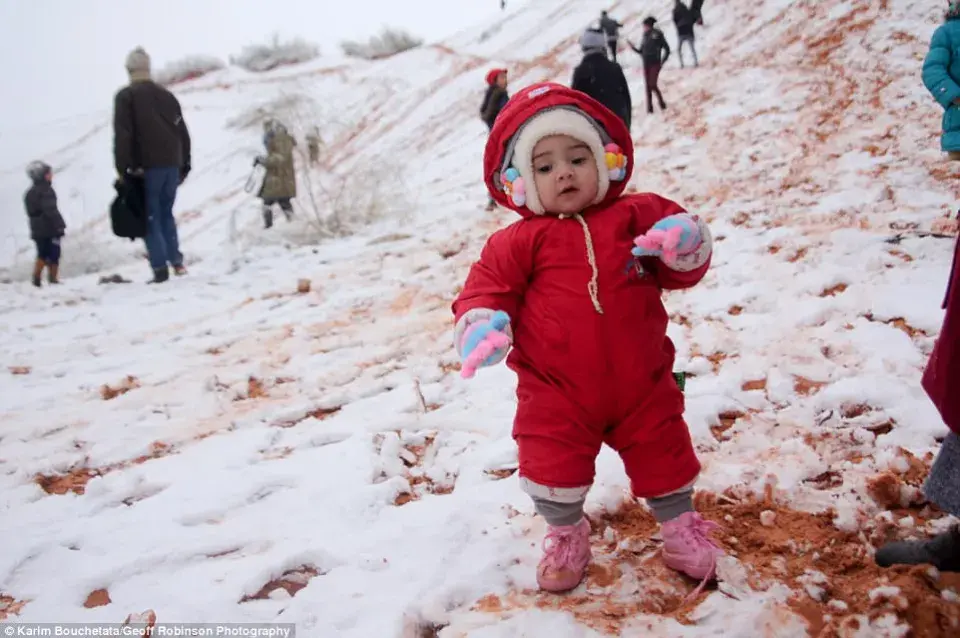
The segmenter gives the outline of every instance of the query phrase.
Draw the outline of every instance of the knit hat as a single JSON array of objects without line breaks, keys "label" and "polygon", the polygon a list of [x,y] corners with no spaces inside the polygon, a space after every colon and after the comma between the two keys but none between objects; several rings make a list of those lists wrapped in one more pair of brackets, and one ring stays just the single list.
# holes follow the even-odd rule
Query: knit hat
[{"label": "knit hat", "polygon": [[31,181],[36,182],[42,181],[52,169],[50,165],[40,160],[36,160],[29,163],[27,167],[27,174]]},{"label": "knit hat", "polygon": [[643,24],[652,27],[656,24],[657,20],[657,19],[651,16],[648,16],[648,17],[644,19]]},{"label": "knit hat", "polygon": [[583,52],[585,53],[596,50],[606,52],[606,39],[604,34],[600,31],[593,29],[587,29],[580,37],[579,43]]},{"label": "knit hat", "polygon": [[126,59],[125,66],[131,79],[150,79],[151,69],[151,61],[149,56],[142,47],[137,47],[129,53]]},{"label": "knit hat", "polygon": [[[515,204],[524,205],[538,215],[545,212],[538,195],[534,179],[533,150],[541,139],[556,135],[566,135],[586,143],[593,155],[598,173],[598,192],[591,204],[596,204],[603,200],[609,188],[611,179],[617,179],[622,168],[609,169],[601,129],[595,121],[578,108],[571,106],[558,106],[541,111],[526,121],[516,134],[512,143],[513,149],[510,158],[511,168],[504,170],[502,179]],[[518,178],[522,178],[522,187],[517,190]]]}]

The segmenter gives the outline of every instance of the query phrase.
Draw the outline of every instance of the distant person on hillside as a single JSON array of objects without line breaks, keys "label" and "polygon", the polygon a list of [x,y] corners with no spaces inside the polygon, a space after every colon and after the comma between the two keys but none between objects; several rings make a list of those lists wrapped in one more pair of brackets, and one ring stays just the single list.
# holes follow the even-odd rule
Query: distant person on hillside
[{"label": "distant person on hillside", "polygon": [[640,47],[628,42],[632,49],[641,56],[644,68],[646,92],[647,111],[650,115],[654,112],[652,96],[656,94],[661,110],[666,110],[666,105],[658,85],[659,75],[670,54],[670,48],[662,31],[655,27],[656,19],[648,16],[644,21],[644,34]]},{"label": "distant person on hillside", "polygon": [[589,28],[580,38],[580,44],[584,57],[574,71],[570,88],[585,93],[598,101],[616,114],[630,130],[632,111],[632,103],[628,85],[622,69],[618,63],[607,58],[604,33]]},{"label": "distant person on hillside", "polygon": [[704,519],[693,509],[693,488],[701,469],[685,420],[683,394],[672,371],[676,349],[667,335],[668,316],[661,299],[662,290],[693,288],[709,270],[712,253],[711,233],[703,218],[687,213],[680,205],[653,192],[623,196],[633,168],[633,143],[620,117],[586,94],[552,82],[525,87],[512,99],[494,125],[484,158],[485,183],[497,201],[523,218],[491,235],[452,306],[455,319],[454,340],[464,378],[504,360],[517,377],[517,401],[513,430],[519,453],[519,483],[548,525],[536,579],[542,589],[558,593],[578,587],[591,560],[590,523],[584,515],[584,503],[594,480],[596,458],[605,443],[620,454],[635,497],[645,499],[661,529],[661,556],[666,565],[704,583],[714,577],[722,551],[709,536],[719,525]]},{"label": "distant person on hillside", "polygon": [[956,161],[960,160],[960,1],[951,1],[945,16],[945,22],[934,33],[931,40],[929,51],[924,61],[922,71],[922,81],[933,96],[944,109],[942,124],[941,149],[947,153],[950,160]]},{"label": "distant person on hillside", "polygon": [[297,142],[288,132],[285,126],[278,121],[270,119],[264,122],[264,144],[266,148],[266,155],[257,157],[254,162],[255,166],[259,164],[265,167],[266,173],[261,189],[258,195],[262,200],[262,214],[265,230],[273,226],[273,204],[279,205],[288,222],[292,220],[293,212],[291,200],[296,197],[296,177],[293,150]]},{"label": "distant person on hillside", "polygon": [[[485,79],[487,87],[480,108],[480,118],[486,124],[488,131],[492,128],[497,117],[509,99],[508,88],[508,73],[506,68],[494,68],[487,72]],[[493,210],[496,204],[492,197],[488,199],[487,210]]]},{"label": "distant person on hillside", "polygon": [[114,102],[114,153],[116,169],[120,178],[144,179],[148,225],[145,241],[154,277],[150,283],[161,283],[169,278],[168,264],[172,265],[177,276],[185,274],[173,209],[178,186],[183,183],[191,169],[191,142],[180,104],[174,95],[151,79],[150,58],[144,50],[138,47],[127,56],[126,64],[131,83],[116,94]]},{"label": "distant person on hillside", "polygon": [[33,286],[40,287],[44,268],[48,270],[48,283],[59,284],[58,272],[61,253],[61,240],[65,233],[66,224],[58,208],[57,197],[52,185],[52,167],[41,161],[34,161],[27,166],[27,174],[32,183],[24,198],[25,209],[29,220],[31,237],[35,244],[37,252],[32,277]]},{"label": "distant person on hillside", "polygon": [[[946,513],[960,518],[960,390],[960,285],[960,237],[958,237],[943,307],[946,311],[940,332],[923,374],[921,385],[950,431],[944,439],[923,486],[924,495]],[[942,571],[960,572],[960,526],[956,526],[932,538],[924,540],[894,542],[883,546],[875,553],[875,560],[880,566],[930,564]],[[960,9],[960,2],[953,2],[950,9]]]},{"label": "distant person on hillside", "polygon": [[623,25],[609,16],[607,11],[603,9],[599,23],[600,30],[606,35],[606,42],[610,52],[611,59],[616,63],[617,57],[618,42],[619,36],[619,30]]},{"label": "distant person on hillside", "polygon": [[306,136],[306,141],[308,149],[309,161],[311,165],[315,165],[319,162],[320,146],[322,142],[319,131],[319,129],[316,125]]},{"label": "distant person on hillside", "polygon": [[698,68],[699,64],[695,44],[695,34],[694,29],[695,21],[695,17],[691,9],[686,6],[681,0],[676,0],[673,12],[673,20],[677,29],[678,39],[677,49],[681,68],[684,68],[683,45],[688,44],[693,56],[694,66]]}]

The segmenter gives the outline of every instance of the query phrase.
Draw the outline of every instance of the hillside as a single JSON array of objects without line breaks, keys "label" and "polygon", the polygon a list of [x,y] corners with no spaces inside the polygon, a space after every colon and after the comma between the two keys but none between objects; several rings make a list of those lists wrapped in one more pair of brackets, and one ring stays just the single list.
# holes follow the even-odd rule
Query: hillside
[{"label": "hillside", "polygon": [[[6,131],[0,198],[20,204],[23,165],[37,153],[51,158],[70,233],[65,245],[64,287],[36,292],[22,277],[30,253],[17,208],[0,250],[14,282],[0,285],[0,343],[5,354],[0,434],[0,613],[20,621],[121,622],[128,614],[153,609],[160,622],[291,622],[309,636],[855,636],[948,636],[958,631],[960,578],[923,569],[886,571],[873,567],[871,549],[887,539],[945,529],[951,520],[924,502],[918,490],[945,428],[918,383],[936,334],[953,242],[920,234],[957,205],[960,183],[938,149],[939,110],[919,81],[919,68],[941,9],[915,0],[736,0],[706,3],[698,69],[681,71],[671,59],[661,78],[668,112],[647,117],[638,56],[622,53],[633,91],[636,164],[631,189],[659,192],[708,218],[718,242],[712,271],[698,288],[666,297],[680,368],[688,372],[687,415],[704,466],[697,503],[724,527],[717,537],[729,552],[719,587],[682,606],[695,584],[667,571],[657,558],[652,517],[629,497],[620,459],[604,449],[588,504],[595,561],[586,584],[564,597],[536,593],[534,575],[544,525],[517,484],[512,425],[516,376],[501,366],[465,383],[457,372],[449,305],[488,235],[516,219],[510,211],[485,212],[480,162],[486,129],[475,117],[485,71],[495,64],[510,68],[512,89],[547,78],[567,83],[578,59],[577,36],[599,11],[599,3],[533,1],[495,20],[383,62],[307,63],[256,76],[231,68],[178,87],[195,143],[194,172],[179,194],[177,210],[190,277],[148,288],[141,246],[112,238],[104,212],[112,194],[109,113],[75,115],[39,130]],[[326,141],[323,167],[300,173],[299,222],[260,230],[258,202],[243,191],[265,110],[280,109],[297,135],[316,122]],[[634,40],[651,6],[674,45],[668,2],[619,1],[607,6]],[[323,237],[331,208],[347,220],[361,212],[377,219],[338,238]],[[135,283],[98,286],[99,277],[117,272]],[[309,294],[295,293],[301,277],[313,283]]]}]

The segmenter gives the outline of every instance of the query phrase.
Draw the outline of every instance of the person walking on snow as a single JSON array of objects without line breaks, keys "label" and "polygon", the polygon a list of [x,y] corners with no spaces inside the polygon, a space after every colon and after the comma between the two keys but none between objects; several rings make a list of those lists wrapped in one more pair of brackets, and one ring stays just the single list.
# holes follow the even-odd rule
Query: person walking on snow
[{"label": "person walking on snow", "polygon": [[61,240],[65,233],[66,224],[58,208],[57,197],[52,185],[52,167],[41,161],[34,161],[27,166],[27,174],[33,184],[24,196],[24,203],[30,226],[31,237],[36,246],[37,252],[32,277],[33,286],[40,287],[44,268],[48,270],[48,283],[59,284],[58,272],[61,253]]},{"label": "person walking on snow", "polygon": [[949,2],[944,23],[934,32],[922,69],[922,81],[931,94],[944,109],[942,120],[941,148],[953,162],[960,160],[960,1]]},{"label": "person walking on snow", "polygon": [[663,289],[683,289],[697,285],[709,268],[712,252],[711,233],[702,218],[686,213],[680,205],[654,193],[622,195],[633,169],[633,143],[622,120],[590,96],[552,82],[527,86],[510,101],[497,120],[484,151],[484,176],[489,191],[500,204],[515,211],[523,218],[490,236],[452,307],[455,319],[454,339],[464,378],[505,359],[518,378],[517,407],[512,434],[518,446],[520,484],[549,526],[536,578],[542,589],[559,593],[578,586],[592,557],[584,502],[594,478],[596,458],[604,442],[620,453],[635,496],[645,498],[661,528],[666,565],[704,582],[713,577],[721,551],[708,535],[718,525],[704,520],[692,507],[693,485],[701,468],[684,418],[684,397],[672,372],[676,349],[666,333],[668,317],[660,296]]},{"label": "person walking on snow", "polygon": [[322,142],[319,131],[319,129],[316,125],[306,136],[306,140],[308,149],[309,161],[311,165],[316,165],[319,161],[320,146]]},{"label": "person walking on snow", "polygon": [[647,111],[650,115],[654,112],[652,99],[653,95],[657,97],[661,110],[666,110],[666,105],[658,84],[659,74],[670,55],[670,48],[662,31],[655,27],[656,19],[648,16],[643,22],[644,32],[643,38],[639,47],[627,41],[631,48],[641,56],[643,62],[646,92]]},{"label": "person walking on snow", "polygon": [[607,45],[610,51],[610,57],[615,63],[617,60],[617,54],[619,34],[619,30],[623,25],[609,16],[607,10],[601,11],[601,17],[599,21],[600,30],[605,34]]},{"label": "person walking on snow", "polygon": [[625,124],[628,130],[631,128],[632,104],[628,85],[621,66],[607,58],[603,33],[595,30],[586,30],[579,40],[584,57],[573,73],[571,88],[585,93],[598,101],[616,114]]},{"label": "person walking on snow", "polygon": [[[487,88],[480,107],[480,118],[486,124],[488,131],[492,130],[495,120],[509,99],[508,87],[508,69],[496,68],[487,72],[485,79]],[[488,201],[487,210],[493,210],[496,204],[492,196]]]},{"label": "person walking on snow", "polygon": [[262,214],[265,230],[273,226],[273,204],[279,205],[288,222],[292,220],[293,210],[291,200],[296,197],[296,179],[293,150],[297,142],[287,131],[284,125],[274,120],[267,120],[264,124],[264,144],[268,153],[264,156],[258,156],[254,161],[254,165],[263,165],[267,171],[259,195],[262,200]]},{"label": "person walking on snow", "polygon": [[173,209],[178,187],[187,177],[191,169],[191,142],[180,104],[174,95],[151,79],[150,58],[143,48],[139,47],[128,54],[125,65],[131,82],[116,94],[114,102],[114,150],[115,166],[120,179],[144,179],[148,226],[145,241],[154,277],[150,283],[161,283],[169,278],[168,263],[178,276],[185,274]]},{"label": "person walking on snow", "polygon": [[681,0],[676,0],[673,12],[673,20],[677,29],[678,41],[677,49],[681,68],[684,68],[683,45],[688,44],[693,56],[694,66],[698,68],[699,64],[695,44],[695,36],[694,27],[696,20],[692,10],[685,5]]},{"label": "person walking on snow", "polygon": [[[923,375],[921,384],[950,431],[943,442],[923,487],[924,495],[948,514],[960,517],[960,394],[957,390],[960,385],[960,237],[958,237],[943,307],[946,311],[941,329]],[[956,526],[928,540],[892,542],[882,547],[874,554],[877,564],[884,567],[900,564],[931,564],[941,571],[960,572],[960,526]]]}]

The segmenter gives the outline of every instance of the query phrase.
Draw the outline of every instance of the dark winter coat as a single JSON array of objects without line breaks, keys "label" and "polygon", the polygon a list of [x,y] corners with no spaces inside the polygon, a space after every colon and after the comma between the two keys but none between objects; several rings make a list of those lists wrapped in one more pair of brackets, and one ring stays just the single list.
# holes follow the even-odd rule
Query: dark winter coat
[{"label": "dark winter coat", "polygon": [[694,37],[694,26],[696,19],[691,9],[681,2],[678,2],[675,6],[673,12],[673,20],[677,30],[678,36],[683,37],[687,36]]},{"label": "dark winter coat", "polygon": [[692,0],[691,7],[690,7],[695,23],[701,25],[703,24],[702,17],[702,10],[703,0]]},{"label": "dark winter coat", "polygon": [[922,67],[922,82],[943,108],[941,147],[944,152],[960,151],[960,106],[952,102],[960,96],[960,19],[950,19],[940,27],[933,33],[929,50]]},{"label": "dark winter coat", "polygon": [[66,225],[58,207],[56,194],[50,183],[44,179],[34,183],[26,193],[24,199],[25,208],[29,219],[32,240],[42,240],[63,237]]},{"label": "dark winter coat", "polygon": [[488,87],[482,102],[480,112],[482,120],[486,123],[488,127],[492,127],[497,116],[509,100],[509,96],[506,90],[495,84],[488,85]]},{"label": "dark winter coat", "polygon": [[259,196],[265,200],[271,200],[288,199],[296,197],[296,178],[293,149],[296,145],[296,140],[285,130],[280,129],[273,132],[267,137],[267,154],[263,161],[266,173],[261,191]]},{"label": "dark winter coat", "polygon": [[943,305],[946,311],[941,330],[925,370],[922,380],[923,387],[938,410],[947,426],[955,433],[960,434],[960,365],[960,237],[958,237],[951,272]]},{"label": "dark winter coat", "polygon": [[[668,447],[663,454],[646,453],[643,484],[633,483],[635,493],[656,495],[670,492],[697,474],[699,466],[689,442],[683,444],[663,426],[683,414],[683,397],[671,373],[676,349],[666,333],[668,317],[661,298],[662,289],[685,289],[697,284],[709,268],[709,261],[692,272],[678,272],[653,259],[643,262],[650,276],[631,277],[629,256],[633,238],[648,231],[660,218],[684,211],[678,204],[650,193],[623,196],[634,163],[632,139],[623,123],[599,103],[579,92],[554,84],[525,87],[501,113],[488,140],[484,157],[484,174],[489,192],[501,206],[514,210],[523,218],[490,236],[452,308],[457,321],[474,308],[501,310],[510,315],[514,342],[506,364],[518,374],[518,403],[513,435],[532,441],[520,451],[520,475],[540,485],[559,487],[583,486],[582,478],[593,476],[594,461],[602,439],[616,449],[625,449],[629,441],[642,442],[633,448]],[[570,105],[593,119],[628,158],[625,179],[611,183],[603,200],[581,212],[584,228],[576,219],[537,214],[516,203],[498,186],[505,154],[519,128],[539,111]],[[591,268],[598,270],[596,295],[604,311],[600,315],[591,299]],[[561,452],[553,441],[565,441]]]},{"label": "dark winter coat", "polygon": [[631,48],[641,56],[644,66],[651,66],[656,65],[661,66],[665,64],[670,54],[670,48],[662,31],[654,27],[645,32],[639,48],[631,44]]},{"label": "dark winter coat", "polygon": [[114,150],[115,164],[118,174],[122,175],[129,169],[171,167],[176,167],[182,170],[191,164],[191,140],[178,100],[171,92],[151,80],[133,82],[119,91],[115,96],[114,115]]},{"label": "dark winter coat", "polygon": [[629,130],[632,113],[632,103],[628,85],[622,69],[618,63],[608,59],[603,51],[587,53],[574,72],[570,88],[585,93],[595,99],[615,113],[626,125]]}]

